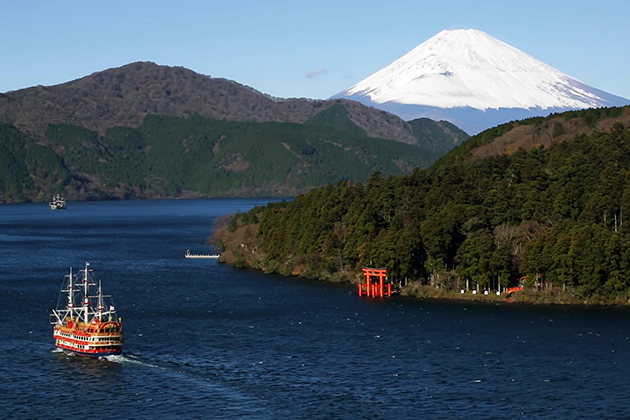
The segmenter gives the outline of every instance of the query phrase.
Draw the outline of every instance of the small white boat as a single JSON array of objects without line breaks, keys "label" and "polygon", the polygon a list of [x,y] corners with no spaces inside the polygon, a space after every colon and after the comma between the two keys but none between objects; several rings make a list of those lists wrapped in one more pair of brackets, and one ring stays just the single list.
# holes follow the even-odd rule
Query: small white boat
[{"label": "small white boat", "polygon": [[195,258],[214,259],[218,259],[220,256],[220,254],[193,254],[189,251],[191,250],[186,250],[185,257],[186,258]]},{"label": "small white boat", "polygon": [[56,194],[58,195],[53,196],[50,202],[49,201],[49,206],[51,210],[65,210],[67,207],[65,198],[61,197],[60,194]]}]

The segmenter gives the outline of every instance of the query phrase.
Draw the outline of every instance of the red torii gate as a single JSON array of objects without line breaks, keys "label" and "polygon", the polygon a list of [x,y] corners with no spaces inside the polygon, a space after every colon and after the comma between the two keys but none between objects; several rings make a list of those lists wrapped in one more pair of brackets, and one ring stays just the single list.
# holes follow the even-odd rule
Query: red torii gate
[{"label": "red torii gate", "polygon": [[[369,297],[391,297],[391,283],[384,284],[384,280],[387,275],[387,269],[371,268],[365,267],[362,268],[363,274],[366,278],[366,284],[358,284],[358,292],[359,296],[365,295]],[[371,277],[379,277],[379,282],[372,284],[371,281]]]}]

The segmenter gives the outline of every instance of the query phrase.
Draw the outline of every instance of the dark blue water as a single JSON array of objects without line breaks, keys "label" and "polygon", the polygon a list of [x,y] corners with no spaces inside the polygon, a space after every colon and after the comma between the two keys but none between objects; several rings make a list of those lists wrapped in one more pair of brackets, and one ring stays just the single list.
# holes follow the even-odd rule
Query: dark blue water
[{"label": "dark blue water", "polygon": [[[45,204],[0,205],[0,418],[235,418],[275,419],[424,418],[627,418],[630,374],[630,311],[623,308],[524,307],[400,300],[377,301],[356,297],[355,288],[276,276],[232,268],[210,260],[184,260],[184,251],[213,252],[203,245],[216,216],[249,209],[263,200],[179,200],[84,203],[71,203],[65,212],[51,212]],[[91,360],[55,352],[47,314],[56,305],[59,289],[69,266],[81,267],[87,259],[103,283],[105,292],[113,295],[125,329],[125,355],[107,360]]]}]

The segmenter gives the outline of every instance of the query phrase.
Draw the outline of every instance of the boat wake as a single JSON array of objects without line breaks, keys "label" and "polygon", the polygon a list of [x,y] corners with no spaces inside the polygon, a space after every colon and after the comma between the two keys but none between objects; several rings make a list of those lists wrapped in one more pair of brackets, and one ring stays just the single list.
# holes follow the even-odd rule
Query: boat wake
[{"label": "boat wake", "polygon": [[134,364],[149,367],[155,368],[159,368],[159,366],[144,362],[140,360],[135,356],[131,355],[111,355],[99,357],[99,359],[121,364]]},{"label": "boat wake", "polygon": [[[83,359],[89,359],[110,362],[120,364],[131,364],[153,368],[165,369],[159,366],[139,360],[137,356],[131,355],[108,355],[106,356],[101,356],[97,358],[80,358]],[[66,356],[70,357],[74,357],[77,355],[75,353],[58,348],[51,349],[51,353],[60,353]]]}]

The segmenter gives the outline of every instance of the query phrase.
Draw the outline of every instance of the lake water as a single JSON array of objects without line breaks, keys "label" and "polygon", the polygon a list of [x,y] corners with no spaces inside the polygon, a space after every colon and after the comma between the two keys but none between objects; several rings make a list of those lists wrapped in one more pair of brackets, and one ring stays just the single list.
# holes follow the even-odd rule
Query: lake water
[{"label": "lake water", "polygon": [[[357,297],[354,287],[269,275],[219,264],[214,260],[185,260],[183,252],[214,252],[203,244],[215,217],[263,204],[266,200],[165,200],[71,203],[67,211],[52,212],[45,204],[0,205],[0,418],[198,418],[263,419],[568,418],[629,418],[630,376],[630,311],[624,308],[539,307],[407,300],[400,298],[373,300]],[[125,336],[124,355],[97,361],[55,352],[48,315],[56,304],[63,278],[70,266],[80,268],[88,260],[107,293],[113,295],[119,315],[123,317]]]}]

